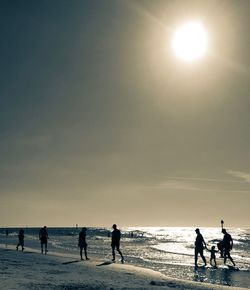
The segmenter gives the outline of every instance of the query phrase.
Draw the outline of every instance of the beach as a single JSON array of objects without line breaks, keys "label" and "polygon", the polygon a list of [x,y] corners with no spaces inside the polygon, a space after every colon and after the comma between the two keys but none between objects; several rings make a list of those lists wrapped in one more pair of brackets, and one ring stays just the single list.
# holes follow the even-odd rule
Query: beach
[{"label": "beach", "polygon": [[110,289],[167,289],[165,290],[174,289],[219,289],[223,290],[230,289],[245,289],[241,288],[215,285],[204,283],[187,281],[178,279],[169,278],[158,272],[148,269],[127,264],[115,263],[111,263],[110,260],[97,259],[95,258],[88,261],[81,261],[77,255],[68,255],[60,253],[50,253],[47,255],[43,255],[36,249],[26,248],[24,252],[16,251],[14,246],[8,246],[7,248],[2,244],[0,248],[1,263],[0,265],[1,289],[28,289],[32,290],[45,289],[98,289],[103,290]]}]

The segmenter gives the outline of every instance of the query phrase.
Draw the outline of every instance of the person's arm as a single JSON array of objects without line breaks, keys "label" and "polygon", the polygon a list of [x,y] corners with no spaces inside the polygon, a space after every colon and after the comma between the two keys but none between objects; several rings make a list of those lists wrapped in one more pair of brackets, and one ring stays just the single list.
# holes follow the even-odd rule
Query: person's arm
[{"label": "person's arm", "polygon": [[202,240],[205,246],[206,249],[206,245],[207,246],[205,241],[203,237],[202,236]]}]

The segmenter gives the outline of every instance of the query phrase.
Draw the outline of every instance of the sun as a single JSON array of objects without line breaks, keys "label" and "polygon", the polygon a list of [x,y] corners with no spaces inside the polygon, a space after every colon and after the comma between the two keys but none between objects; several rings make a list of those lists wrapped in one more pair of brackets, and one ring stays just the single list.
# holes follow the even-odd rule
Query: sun
[{"label": "sun", "polygon": [[175,54],[178,58],[183,60],[187,62],[191,62],[201,58],[203,56],[204,56],[207,50],[207,45],[208,41],[207,37],[207,33],[203,25],[199,22],[192,21],[194,22],[189,22],[185,24],[179,28],[175,31],[172,43],[173,50]]}]

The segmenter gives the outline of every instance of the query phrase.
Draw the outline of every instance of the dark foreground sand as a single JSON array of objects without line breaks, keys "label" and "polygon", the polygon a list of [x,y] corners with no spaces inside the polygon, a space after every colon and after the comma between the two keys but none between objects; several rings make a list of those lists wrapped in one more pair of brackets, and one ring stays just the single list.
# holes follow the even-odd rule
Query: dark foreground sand
[{"label": "dark foreground sand", "polygon": [[70,256],[55,254],[43,255],[32,249],[26,249],[25,252],[16,251],[14,247],[6,249],[3,245],[0,248],[0,274],[1,280],[0,289],[23,289],[27,290],[48,289],[71,289],[93,289],[97,290],[126,289],[154,289],[159,290],[164,289],[168,290],[173,289],[216,289],[226,290],[244,289],[232,287],[213,285],[202,283],[178,280],[172,279],[152,270],[141,268],[126,264],[123,265],[118,263],[114,264],[107,261],[95,259],[96,260],[81,261],[75,256]]}]

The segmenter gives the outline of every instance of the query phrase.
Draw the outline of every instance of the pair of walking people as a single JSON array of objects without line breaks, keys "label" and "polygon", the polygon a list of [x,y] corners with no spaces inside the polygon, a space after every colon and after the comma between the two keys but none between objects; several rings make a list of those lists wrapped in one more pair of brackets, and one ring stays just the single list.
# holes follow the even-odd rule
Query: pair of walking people
[{"label": "pair of walking people", "polygon": [[[200,255],[204,263],[204,266],[206,266],[206,258],[205,258],[203,253],[204,247],[210,252],[210,263],[211,265],[216,267],[217,266],[216,259],[216,253],[220,251],[215,250],[215,246],[212,246],[210,250],[208,249],[205,241],[198,227],[195,231],[197,235],[196,237],[195,246],[195,266],[197,269],[198,265],[198,255]],[[223,252],[224,263],[225,265],[228,258],[232,263],[234,267],[236,265],[235,264],[230,254],[230,252],[233,246],[233,240],[230,234],[227,233],[226,229],[222,228],[222,232],[224,235],[223,239],[221,243],[222,250]]]},{"label": "pair of walking people", "polygon": [[[122,253],[120,249],[120,243],[121,233],[116,224],[115,223],[112,227],[113,229],[111,237],[111,241],[112,255],[113,258],[112,261],[115,262],[115,249],[120,254],[121,258],[121,262],[124,263],[124,258]],[[78,245],[80,249],[80,256],[82,261],[83,259],[83,251],[84,249],[85,259],[88,260],[89,260],[87,253],[87,247],[86,236],[87,228],[85,227],[84,226],[79,234]]]},{"label": "pair of walking people", "polygon": [[[41,252],[43,255],[43,253],[47,254],[48,250],[47,247],[48,235],[47,228],[45,225],[44,227],[40,229],[39,234],[39,238],[41,245]],[[18,237],[18,243],[16,247],[16,250],[19,250],[19,246],[21,246],[22,251],[24,251],[24,230],[22,228],[19,230]]]}]

